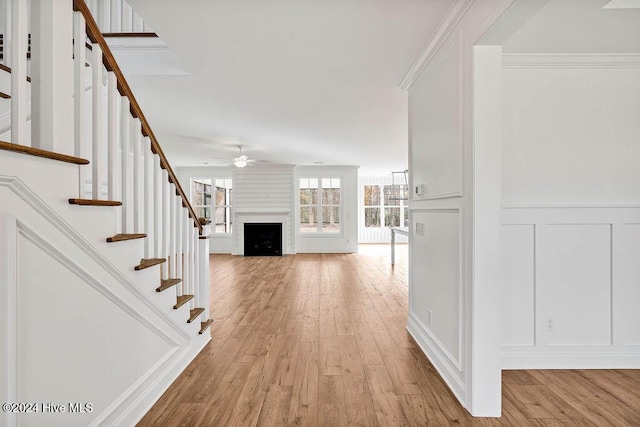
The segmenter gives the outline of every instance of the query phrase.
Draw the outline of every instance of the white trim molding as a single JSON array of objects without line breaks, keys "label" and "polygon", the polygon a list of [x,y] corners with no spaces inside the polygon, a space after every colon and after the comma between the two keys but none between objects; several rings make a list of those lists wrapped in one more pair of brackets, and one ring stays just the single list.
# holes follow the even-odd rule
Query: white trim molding
[{"label": "white trim molding", "polygon": [[512,69],[589,69],[640,68],[640,54],[584,54],[575,53],[571,54],[503,54],[503,68]]},{"label": "white trim molding", "polygon": [[416,81],[419,80],[423,72],[443,46],[453,32],[472,4],[474,0],[455,0],[436,32],[411,68],[405,76],[399,87],[402,91],[409,92]]}]

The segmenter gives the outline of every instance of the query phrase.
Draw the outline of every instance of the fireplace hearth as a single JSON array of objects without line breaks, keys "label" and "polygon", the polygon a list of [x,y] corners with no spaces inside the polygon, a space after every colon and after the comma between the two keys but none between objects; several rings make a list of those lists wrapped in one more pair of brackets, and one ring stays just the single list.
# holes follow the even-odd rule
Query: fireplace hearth
[{"label": "fireplace hearth", "polygon": [[282,223],[244,223],[244,256],[282,256]]}]

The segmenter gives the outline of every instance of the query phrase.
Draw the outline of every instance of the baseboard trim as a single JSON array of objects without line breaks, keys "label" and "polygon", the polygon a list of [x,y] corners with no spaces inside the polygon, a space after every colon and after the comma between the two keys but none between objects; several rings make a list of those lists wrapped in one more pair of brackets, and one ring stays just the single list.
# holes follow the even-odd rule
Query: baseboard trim
[{"label": "baseboard trim", "polygon": [[605,352],[581,353],[573,352],[545,354],[528,352],[518,353],[502,353],[502,370],[509,370],[540,369],[640,369],[640,353]]},{"label": "baseboard trim", "polygon": [[465,395],[465,384],[457,374],[456,369],[447,358],[440,347],[421,326],[419,321],[410,313],[408,319],[407,330],[425,354],[450,389],[461,404],[466,408]]}]

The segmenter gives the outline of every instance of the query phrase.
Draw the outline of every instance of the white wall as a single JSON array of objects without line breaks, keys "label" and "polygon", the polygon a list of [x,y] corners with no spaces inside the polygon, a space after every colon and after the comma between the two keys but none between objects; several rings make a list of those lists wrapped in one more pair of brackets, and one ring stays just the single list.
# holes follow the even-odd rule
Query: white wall
[{"label": "white wall", "polygon": [[640,271],[635,260],[640,246],[640,171],[637,166],[640,150],[640,58],[634,66],[615,67],[613,56],[593,56],[587,64],[576,56],[511,56],[504,57],[503,236],[503,288],[502,292],[503,364],[504,368],[640,368],[640,322],[638,281]]},{"label": "white wall", "polygon": [[[489,255],[499,253],[500,176],[492,170],[496,141],[500,141],[500,128],[495,129],[500,115],[491,99],[500,98],[500,81],[492,77],[492,71],[500,71],[499,56],[497,63],[492,52],[482,58],[483,75],[474,70],[474,45],[485,32],[504,12],[512,2],[487,1],[483,2],[458,1],[453,3],[448,16],[402,84],[409,93],[409,153],[410,189],[423,184],[423,195],[412,194],[410,204],[409,331],[463,405],[475,416],[499,416],[501,412],[500,368],[499,363],[500,349],[498,336],[499,319],[493,315],[499,295],[500,267],[475,264],[476,257],[484,263],[481,252],[484,243]],[[475,112],[474,97],[488,101],[486,108],[481,104]],[[473,92],[476,78],[483,91]],[[487,232],[479,232],[484,225],[491,229]],[[477,223],[480,218],[491,223]],[[474,121],[474,114],[482,119]],[[482,212],[476,219],[475,211]]]},{"label": "white wall", "polygon": [[[234,167],[178,167],[174,169],[181,186],[190,198],[191,185],[190,181],[192,177],[230,177],[233,179],[235,174]],[[232,236],[228,234],[222,234],[210,233],[210,253],[231,253],[233,241]],[[233,185],[235,189],[235,181],[233,181]],[[231,207],[233,211],[234,206]]]},{"label": "white wall", "polygon": [[296,250],[300,253],[344,253],[357,252],[358,246],[358,189],[357,166],[298,166],[295,171],[296,181],[296,200],[297,200],[299,177],[337,177],[341,178],[342,193],[341,232],[334,235],[319,235],[299,234],[297,225],[299,220],[298,204],[296,201]]}]

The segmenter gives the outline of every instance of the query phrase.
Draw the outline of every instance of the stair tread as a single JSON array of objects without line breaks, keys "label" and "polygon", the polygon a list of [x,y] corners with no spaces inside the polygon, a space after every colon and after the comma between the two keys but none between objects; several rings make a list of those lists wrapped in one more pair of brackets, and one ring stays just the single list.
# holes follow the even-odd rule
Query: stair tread
[{"label": "stair tread", "polygon": [[201,322],[201,328],[199,332],[199,334],[202,334],[213,324],[214,320],[212,319],[208,319],[207,321],[203,322]]},{"label": "stair tread", "polygon": [[89,164],[89,160],[67,155],[39,149],[31,147],[0,141],[0,149],[10,151],[41,157],[79,165],[84,165]]},{"label": "stair tread", "polygon": [[161,292],[172,287],[181,282],[181,279],[174,278],[172,279],[167,279],[161,280],[161,285],[157,288],[156,289],[157,292]]},{"label": "stair tread", "polygon": [[135,270],[139,271],[153,266],[156,265],[166,262],[166,258],[153,258],[151,259],[141,259],[140,264],[136,266],[135,265]]},{"label": "stair tread", "polygon": [[84,199],[72,198],[74,199],[69,199],[69,203],[72,204],[84,206],[121,206],[122,202],[118,201],[104,200],[88,199]]},{"label": "stair tread", "polygon": [[109,243],[128,240],[144,238],[148,237],[147,236],[146,234],[117,234],[115,235],[106,239]]},{"label": "stair tread", "polygon": [[188,320],[187,319],[187,323],[190,323],[194,321],[198,316],[204,312],[204,308],[195,308],[191,310],[190,311],[190,316]]},{"label": "stair tread", "polygon": [[189,301],[194,298],[194,295],[184,295],[177,297],[177,301],[176,305],[173,306],[174,309],[178,309]]}]

